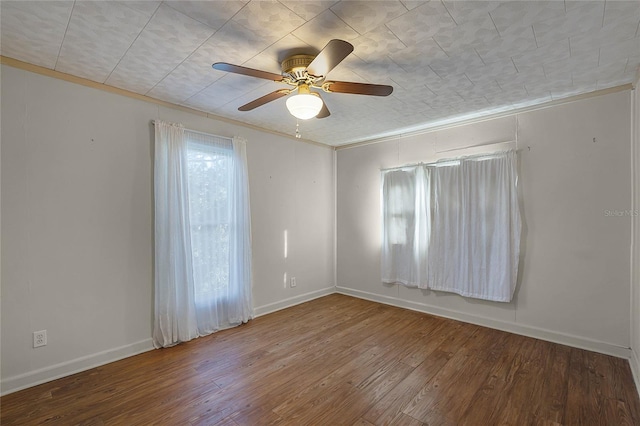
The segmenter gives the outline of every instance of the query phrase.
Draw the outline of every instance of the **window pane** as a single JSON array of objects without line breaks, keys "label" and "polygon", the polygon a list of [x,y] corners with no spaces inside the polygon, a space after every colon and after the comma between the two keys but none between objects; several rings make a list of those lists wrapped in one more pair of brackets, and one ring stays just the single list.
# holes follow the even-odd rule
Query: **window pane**
[{"label": "window pane", "polygon": [[384,176],[383,191],[383,197],[384,219],[383,223],[387,240],[391,245],[407,245],[413,242],[415,219],[415,178],[414,173],[402,171],[393,171],[388,173]]},{"label": "window pane", "polygon": [[231,162],[231,153],[227,150],[214,146],[199,144],[190,144],[188,152],[189,200],[194,278],[196,297],[196,303],[209,303],[223,297],[229,284],[229,225],[230,210],[229,201]]}]

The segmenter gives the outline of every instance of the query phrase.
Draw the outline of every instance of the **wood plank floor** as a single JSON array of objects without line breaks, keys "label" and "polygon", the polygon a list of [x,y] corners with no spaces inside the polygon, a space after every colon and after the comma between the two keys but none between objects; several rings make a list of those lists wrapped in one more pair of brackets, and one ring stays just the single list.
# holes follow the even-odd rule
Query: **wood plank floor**
[{"label": "wood plank floor", "polygon": [[152,351],[0,398],[1,424],[108,425],[519,425],[640,425],[640,401],[626,360],[335,294],[255,319],[248,324],[168,349]]}]

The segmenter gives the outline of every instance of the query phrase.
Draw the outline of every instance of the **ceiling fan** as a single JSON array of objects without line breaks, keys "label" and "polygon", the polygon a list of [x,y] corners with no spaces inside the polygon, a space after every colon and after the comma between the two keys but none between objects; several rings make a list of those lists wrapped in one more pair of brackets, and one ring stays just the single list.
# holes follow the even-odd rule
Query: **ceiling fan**
[{"label": "ceiling fan", "polygon": [[310,89],[321,89],[326,92],[381,96],[389,96],[393,90],[393,86],[362,83],[326,80],[327,74],[350,54],[355,47],[346,41],[333,39],[316,56],[310,55],[294,55],[287,58],[281,63],[283,73],[277,74],[222,62],[213,63],[212,67],[217,70],[255,77],[283,83],[294,87],[277,90],[239,107],[238,111],[249,111],[297,91],[297,94],[288,98],[286,104],[288,109],[293,116],[300,119],[308,119],[313,117],[324,118],[329,116],[330,112],[318,93]]}]

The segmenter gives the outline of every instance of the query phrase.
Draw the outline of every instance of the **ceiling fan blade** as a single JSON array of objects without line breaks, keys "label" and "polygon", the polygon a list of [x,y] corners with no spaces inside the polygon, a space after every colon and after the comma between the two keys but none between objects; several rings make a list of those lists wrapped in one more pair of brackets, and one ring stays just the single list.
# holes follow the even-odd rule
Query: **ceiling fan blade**
[{"label": "ceiling fan blade", "polygon": [[329,42],[307,67],[306,69],[308,73],[316,77],[325,76],[336,66],[348,56],[354,49],[353,45],[343,40],[334,39]]},{"label": "ceiling fan blade", "polygon": [[316,116],[316,118],[320,119],[325,118],[331,115],[330,111],[328,109],[325,101],[323,99],[323,106],[319,113]]},{"label": "ceiling fan blade", "polygon": [[393,86],[351,82],[333,81],[327,81],[322,86],[323,90],[330,92],[353,94],[381,96],[389,96],[393,91]]},{"label": "ceiling fan blade", "polygon": [[265,79],[273,81],[282,81],[283,77],[282,75],[260,70],[245,67],[222,62],[219,62],[212,64],[212,67],[217,70],[239,74],[259,78]]},{"label": "ceiling fan blade", "polygon": [[249,111],[254,109],[265,104],[278,99],[287,95],[293,90],[286,89],[282,89],[270,93],[239,107],[238,110],[241,111]]}]

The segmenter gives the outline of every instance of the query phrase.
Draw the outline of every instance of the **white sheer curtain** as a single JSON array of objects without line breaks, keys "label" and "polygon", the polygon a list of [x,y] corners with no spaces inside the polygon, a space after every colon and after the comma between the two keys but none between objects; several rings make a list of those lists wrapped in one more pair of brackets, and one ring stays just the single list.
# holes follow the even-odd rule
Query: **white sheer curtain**
[{"label": "white sheer curtain", "polygon": [[251,286],[250,217],[245,142],[188,131],[177,125],[156,121],[155,158],[155,306],[154,343],[157,347],[165,347],[244,322],[252,317]]},{"label": "white sheer curtain", "polygon": [[383,173],[382,196],[383,231],[382,252],[382,281],[386,283],[400,283],[412,287],[419,287],[424,285],[427,274],[426,266],[429,232],[430,227],[425,212],[428,208],[428,182],[423,168],[414,167],[408,169],[392,170]]},{"label": "white sheer curtain", "polygon": [[382,181],[383,225],[382,262],[382,282],[399,283],[409,286],[457,293],[464,296],[506,302],[511,300],[516,284],[519,256],[521,224],[517,193],[517,160],[515,150],[486,156],[471,157],[383,172]]},{"label": "white sheer curtain", "polygon": [[509,302],[515,289],[518,269],[521,225],[521,221],[517,195],[517,161],[515,151],[497,155],[462,159],[449,165],[429,167],[434,203],[432,211],[432,224],[434,231],[430,242],[428,283],[430,289],[454,292],[464,296],[496,301]]},{"label": "white sheer curtain", "polygon": [[235,237],[231,238],[230,255],[230,282],[235,283],[230,286],[233,290],[232,298],[237,301],[232,306],[229,312],[229,322],[234,323],[244,322],[253,317],[252,295],[251,242],[251,225],[249,189],[249,181],[247,165],[246,140],[238,137],[233,137],[233,163],[241,166],[235,168],[231,185],[232,200],[231,205],[231,214],[232,220],[231,234]]}]

